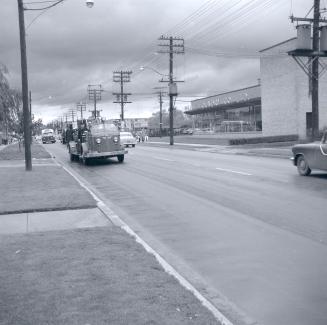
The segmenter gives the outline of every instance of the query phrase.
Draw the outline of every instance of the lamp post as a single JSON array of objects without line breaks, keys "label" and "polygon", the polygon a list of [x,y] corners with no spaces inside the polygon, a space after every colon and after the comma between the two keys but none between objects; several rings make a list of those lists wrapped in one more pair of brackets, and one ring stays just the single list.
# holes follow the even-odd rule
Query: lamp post
[{"label": "lamp post", "polygon": [[[38,10],[43,11],[55,6],[58,4],[63,2],[63,0],[59,0],[52,4],[47,7],[29,9],[24,7],[23,0],[17,0],[18,6],[19,23],[20,41],[21,63],[22,87],[23,114],[24,145],[25,149],[25,171],[32,171],[31,144],[31,118],[29,106],[29,100],[28,79],[27,66],[26,43],[26,36],[24,14],[24,10]],[[94,0],[86,0],[87,7],[92,8],[94,4]]]}]

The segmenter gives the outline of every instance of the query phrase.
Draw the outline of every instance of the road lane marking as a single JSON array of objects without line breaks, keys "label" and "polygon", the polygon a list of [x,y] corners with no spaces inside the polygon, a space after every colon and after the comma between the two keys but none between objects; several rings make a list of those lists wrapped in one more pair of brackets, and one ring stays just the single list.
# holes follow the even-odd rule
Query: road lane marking
[{"label": "road lane marking", "polygon": [[153,157],[154,159],[166,161],[173,162],[175,162],[175,160],[167,159],[168,158],[157,157]]},{"label": "road lane marking", "polygon": [[216,170],[227,172],[238,174],[248,176],[252,176],[252,174],[238,171],[230,170],[231,169],[216,168]]}]

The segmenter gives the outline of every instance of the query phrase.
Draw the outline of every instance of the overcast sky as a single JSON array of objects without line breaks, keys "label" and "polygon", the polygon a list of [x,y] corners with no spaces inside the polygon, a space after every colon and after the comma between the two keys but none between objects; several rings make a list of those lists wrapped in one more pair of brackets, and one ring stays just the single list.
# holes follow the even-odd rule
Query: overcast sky
[{"label": "overcast sky", "polygon": [[[120,105],[112,103],[115,99],[111,93],[118,90],[118,85],[113,83],[112,76],[114,70],[132,70],[131,81],[125,89],[133,94],[129,99],[134,103],[126,105],[125,117],[149,117],[159,106],[154,87],[163,87],[167,84],[157,82],[161,77],[150,69],[139,70],[140,66],[152,68],[165,75],[168,71],[169,62],[167,54],[159,54],[158,39],[161,35],[180,37],[185,37],[185,55],[176,55],[174,62],[174,76],[185,83],[179,84],[178,108],[188,107],[190,99],[254,85],[260,77],[259,60],[257,51],[295,36],[296,32],[289,19],[291,13],[301,17],[307,14],[313,4],[313,0],[170,0],[96,0],[93,9],[86,8],[85,0],[66,0],[61,4],[46,11],[25,11],[25,22],[27,29],[27,46],[29,87],[32,92],[33,110],[36,117],[41,117],[46,122],[64,115],[68,110],[76,107],[76,103],[87,99],[87,85],[92,84],[101,84],[104,89],[102,101],[98,104],[103,116],[110,118],[119,118]],[[0,21],[1,38],[0,43],[0,61],[8,67],[11,87],[21,89],[19,34],[17,0],[1,0]],[[25,5],[29,8],[40,8],[50,3],[32,3],[43,0],[26,0]],[[92,103],[87,101],[88,109],[92,109]],[[324,8],[326,0],[322,0],[321,4]],[[166,97],[165,107],[169,104]]]}]

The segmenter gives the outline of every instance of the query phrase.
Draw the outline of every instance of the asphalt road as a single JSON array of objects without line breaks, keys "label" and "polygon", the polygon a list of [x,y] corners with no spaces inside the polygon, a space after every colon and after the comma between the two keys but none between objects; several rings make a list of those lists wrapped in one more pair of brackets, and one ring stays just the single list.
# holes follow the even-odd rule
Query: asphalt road
[{"label": "asphalt road", "polygon": [[300,177],[289,161],[282,159],[244,156],[229,154],[220,154],[174,148],[159,148],[141,144],[134,148],[130,148],[123,164],[119,164],[116,159],[94,163],[88,166],[70,162],[65,146],[56,144],[46,146],[59,160],[83,176],[103,197],[108,199],[114,211],[144,239],[186,277],[223,312],[237,324],[254,323],[269,325],[327,325],[327,215],[326,210],[327,186],[327,174],[317,173],[310,177]]}]

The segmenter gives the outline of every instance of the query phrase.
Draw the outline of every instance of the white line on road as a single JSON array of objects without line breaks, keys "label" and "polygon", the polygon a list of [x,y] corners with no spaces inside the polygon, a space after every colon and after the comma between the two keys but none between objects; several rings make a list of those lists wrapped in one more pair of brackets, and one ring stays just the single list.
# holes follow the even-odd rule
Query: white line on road
[{"label": "white line on road", "polygon": [[216,170],[227,172],[238,174],[248,176],[252,176],[252,174],[247,173],[238,171],[230,170],[231,169],[216,168]]},{"label": "white line on road", "polygon": [[168,158],[157,157],[153,157],[154,159],[166,161],[173,162],[175,162],[175,160],[167,159]]}]

